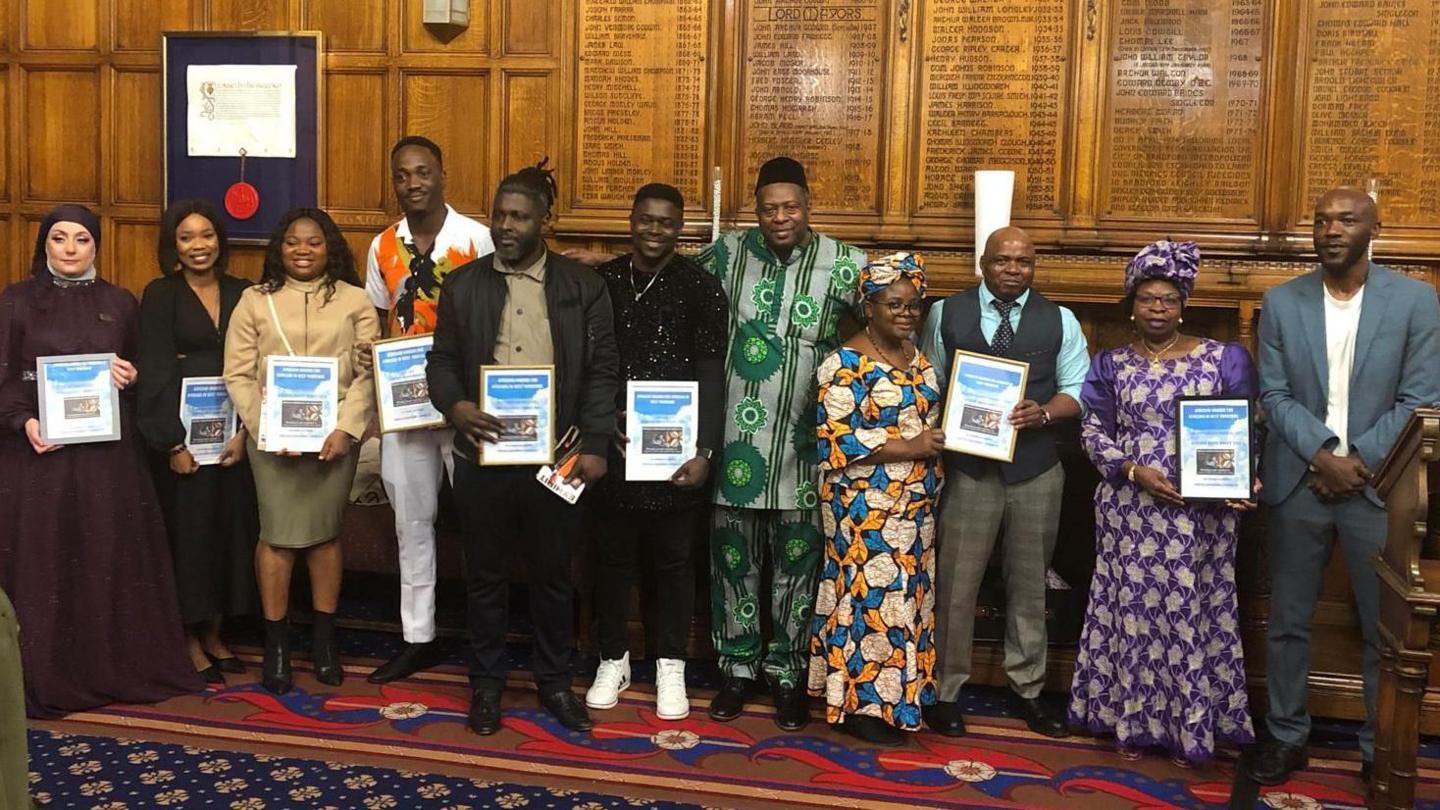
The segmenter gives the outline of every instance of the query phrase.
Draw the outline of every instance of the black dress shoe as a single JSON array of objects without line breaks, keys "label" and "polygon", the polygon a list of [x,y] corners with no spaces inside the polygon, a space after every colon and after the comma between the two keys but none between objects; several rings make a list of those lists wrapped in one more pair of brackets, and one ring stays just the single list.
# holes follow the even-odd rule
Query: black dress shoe
[{"label": "black dress shoe", "polygon": [[922,716],[927,727],[939,735],[950,737],[962,737],[967,733],[963,715],[957,702],[937,701],[934,705],[922,706]]},{"label": "black dress shoe", "polygon": [[435,642],[409,643],[396,655],[376,669],[367,677],[367,681],[373,684],[384,684],[405,678],[417,672],[430,668],[439,662],[439,657]]},{"label": "black dress shoe", "polygon": [[548,711],[567,729],[578,732],[589,732],[594,725],[583,702],[570,690],[566,689],[540,695],[540,703]]},{"label": "black dress shoe", "polygon": [[314,617],[312,643],[312,661],[314,665],[316,680],[323,684],[339,687],[343,682],[344,672],[339,661],[337,644],[335,634],[335,614],[315,610]]},{"label": "black dress shoe", "polygon": [[225,685],[225,680],[221,671],[216,665],[211,665],[201,670],[196,671],[208,684]]},{"label": "black dress shoe", "polygon": [[726,677],[720,690],[710,704],[709,714],[712,719],[722,722],[728,722],[734,720],[743,712],[746,702],[758,694],[758,687],[753,679],[742,677]]},{"label": "black dress shoe", "polygon": [[1367,785],[1371,783],[1373,776],[1373,761],[1369,760],[1363,760],[1359,773],[1360,780]]},{"label": "black dress shoe", "polygon": [[773,695],[776,707],[775,723],[782,731],[793,732],[803,729],[810,722],[809,697],[803,689],[796,687],[775,686]]},{"label": "black dress shoe", "polygon": [[265,620],[265,639],[262,666],[262,685],[268,691],[275,694],[284,694],[292,688],[292,670],[290,656],[290,627],[288,618],[275,621]]},{"label": "black dress shoe", "polygon": [[1025,698],[1016,695],[1014,701],[1016,711],[1032,732],[1053,738],[1069,737],[1069,731],[1065,721],[1058,713],[1049,708],[1041,697]]},{"label": "black dress shoe", "polygon": [[888,747],[897,747],[905,744],[905,732],[878,718],[867,716],[847,716],[841,723],[835,725],[836,729],[873,745]]},{"label": "black dress shoe", "polygon": [[497,689],[482,688],[474,690],[467,718],[467,726],[475,733],[482,736],[488,736],[497,733],[501,727],[501,692]]},{"label": "black dress shoe", "polygon": [[222,673],[235,674],[241,674],[245,672],[245,666],[238,658],[231,656],[223,658],[219,658],[207,652],[205,654],[208,660]]},{"label": "black dress shoe", "polygon": [[1266,740],[1255,752],[1249,766],[1249,775],[1254,782],[1267,786],[1275,786],[1287,782],[1295,771],[1303,769],[1309,764],[1305,747],[1283,743],[1275,740]]}]

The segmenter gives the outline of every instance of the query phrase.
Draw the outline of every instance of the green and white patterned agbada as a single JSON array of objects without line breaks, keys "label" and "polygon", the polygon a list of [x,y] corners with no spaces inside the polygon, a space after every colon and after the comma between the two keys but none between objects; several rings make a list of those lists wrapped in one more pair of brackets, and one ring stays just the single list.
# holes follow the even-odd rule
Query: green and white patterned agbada
[{"label": "green and white patterned agbada", "polygon": [[731,343],[727,359],[727,417],[717,497],[718,504],[751,509],[808,510],[816,508],[815,368],[838,343],[836,328],[841,313],[856,301],[859,269],[867,262],[863,251],[815,232],[806,247],[795,249],[787,262],[780,261],[765,245],[758,227],[726,234],[699,254],[698,262],[721,280],[729,297]]}]

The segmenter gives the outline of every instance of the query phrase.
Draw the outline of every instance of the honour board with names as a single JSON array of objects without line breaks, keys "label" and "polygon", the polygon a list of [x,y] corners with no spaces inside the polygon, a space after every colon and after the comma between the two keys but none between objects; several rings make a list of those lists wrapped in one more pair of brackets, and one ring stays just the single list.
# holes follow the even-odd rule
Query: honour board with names
[{"label": "honour board with names", "polygon": [[[1365,187],[1369,178],[1377,179],[1381,218],[1387,227],[1429,226],[1431,239],[1440,216],[1440,0],[1315,0],[1301,32],[1305,102],[1295,176],[1301,178],[1293,204],[1298,228],[1309,224],[1317,197],[1336,185]],[[1427,255],[1439,252],[1433,243],[1418,249]]]},{"label": "honour board with names", "polygon": [[876,0],[753,0],[746,13],[740,69],[743,82],[739,141],[744,170],[734,196],[743,211],[759,165],[778,154],[792,156],[805,165],[814,209],[871,214],[878,209],[883,97],[885,78],[884,43],[886,3]]},{"label": "honour board with names", "polygon": [[1263,0],[1113,0],[1107,88],[1108,124],[1102,131],[1100,219],[1157,221],[1182,224],[1197,221],[1238,223],[1249,234],[1259,226],[1260,172],[1264,42]]},{"label": "honour board with names", "polygon": [[1008,169],[1016,172],[1013,211],[1016,217],[1056,218],[1061,210],[1061,181],[1066,167],[1061,133],[1070,105],[1066,90],[1066,44],[1070,35],[1066,0],[1024,0],[965,3],[929,0],[924,5],[920,103],[916,106],[919,130],[917,215],[970,212],[973,206],[974,172],[980,169]]},{"label": "honour board with names", "polygon": [[635,190],[649,182],[668,182],[680,189],[693,207],[708,208],[706,145],[708,65],[707,52],[710,47],[710,0],[579,0],[577,110],[575,122],[576,164],[576,207],[630,207]]}]

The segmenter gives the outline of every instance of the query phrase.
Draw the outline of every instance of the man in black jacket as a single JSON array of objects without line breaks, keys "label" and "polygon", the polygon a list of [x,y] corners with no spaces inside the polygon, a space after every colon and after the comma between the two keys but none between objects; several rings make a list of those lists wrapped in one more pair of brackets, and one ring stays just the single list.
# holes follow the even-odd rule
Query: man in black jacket
[{"label": "man in black jacket", "polygon": [[507,177],[497,189],[490,224],[497,251],[454,270],[444,283],[427,371],[431,400],[456,429],[454,491],[463,526],[471,656],[469,671],[473,695],[468,724],[479,735],[495,734],[501,723],[500,697],[506,673],[505,658],[511,547],[524,546],[535,645],[533,669],[542,705],[570,730],[588,731],[593,725],[583,704],[571,690],[570,656],[573,644],[573,590],[570,578],[571,553],[579,531],[579,508],[552,494],[535,479],[536,467],[480,467],[478,449],[501,438],[503,423],[478,407],[481,365],[554,365],[556,435],[576,428],[582,449],[571,482],[591,484],[606,475],[606,448],[613,435],[618,381],[618,357],[606,284],[592,270],[547,250],[541,233],[551,217],[556,185],[543,163]]}]

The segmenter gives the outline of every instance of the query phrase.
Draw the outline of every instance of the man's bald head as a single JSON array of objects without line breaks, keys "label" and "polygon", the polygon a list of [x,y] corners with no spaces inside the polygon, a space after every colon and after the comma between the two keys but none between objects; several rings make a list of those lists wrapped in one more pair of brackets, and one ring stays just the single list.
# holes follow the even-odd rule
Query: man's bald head
[{"label": "man's bald head", "polygon": [[1368,265],[1368,256],[1370,244],[1380,231],[1378,208],[1370,196],[1358,188],[1343,186],[1326,192],[1320,196],[1315,205],[1313,225],[1313,240],[1314,248],[1322,266],[1328,273],[1339,274],[1363,271]]},{"label": "man's bald head", "polygon": [[1012,301],[1027,292],[1033,279],[1035,259],[1035,250],[1033,240],[1022,228],[1007,226],[993,232],[987,239],[980,263],[985,285],[996,298],[1003,301]]}]

